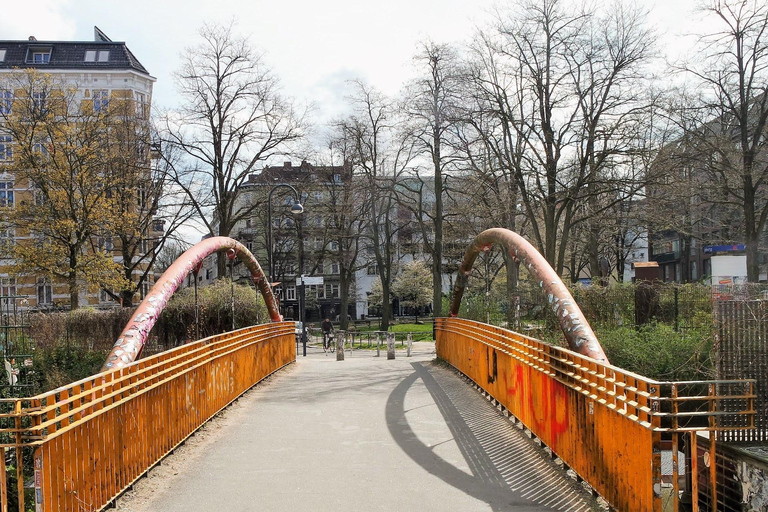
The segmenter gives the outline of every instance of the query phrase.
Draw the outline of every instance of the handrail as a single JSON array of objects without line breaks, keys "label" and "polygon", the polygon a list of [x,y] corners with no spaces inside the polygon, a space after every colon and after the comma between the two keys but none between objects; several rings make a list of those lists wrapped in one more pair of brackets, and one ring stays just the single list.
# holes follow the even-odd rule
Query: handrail
[{"label": "handrail", "polygon": [[458,317],[461,300],[474,262],[479,253],[489,251],[494,242],[500,244],[514,259],[521,262],[539,281],[539,285],[548,295],[548,300],[566,338],[572,349],[597,361],[608,362],[607,357],[584,315],[559,276],[540,253],[526,240],[515,232],[501,228],[494,228],[483,231],[476,237],[466,250],[451,296],[450,317]]},{"label": "handrail", "polygon": [[148,335],[168,301],[190,273],[197,275],[205,258],[215,252],[227,251],[229,259],[239,258],[251,272],[251,278],[257,285],[265,301],[272,322],[277,322],[282,320],[276,299],[259,263],[248,249],[236,240],[226,237],[211,237],[200,242],[182,254],[163,274],[140,304],[115,343],[103,366],[101,371],[122,367],[136,360],[144,346]]}]

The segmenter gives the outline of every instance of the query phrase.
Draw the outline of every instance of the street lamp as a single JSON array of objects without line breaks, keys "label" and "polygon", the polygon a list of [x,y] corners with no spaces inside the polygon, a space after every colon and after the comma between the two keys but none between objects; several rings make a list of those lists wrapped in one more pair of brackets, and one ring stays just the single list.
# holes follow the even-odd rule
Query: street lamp
[{"label": "street lamp", "polygon": [[272,237],[272,218],[271,214],[272,196],[275,191],[280,188],[288,188],[293,192],[295,200],[291,207],[291,213],[295,215],[300,214],[304,211],[304,209],[300,202],[298,193],[294,187],[288,184],[281,183],[274,186],[270,191],[268,198],[268,236],[267,245],[269,269],[269,277],[272,281],[275,277],[273,258]]},{"label": "street lamp", "polygon": [[[281,183],[275,185],[270,191],[268,198],[268,238],[267,243],[269,270],[269,276],[270,280],[274,280],[275,276],[274,268],[272,240],[272,218],[271,214],[272,198],[273,193],[278,189],[283,187],[290,189],[293,193],[295,200],[291,207],[291,213],[295,215],[303,213],[304,209],[300,202],[298,193],[294,187],[288,184]],[[302,296],[299,306],[299,314],[302,325],[302,334],[303,356],[306,356],[306,348],[307,342],[306,325],[304,312],[303,295],[303,279],[301,288]],[[303,243],[300,239],[298,243]],[[301,272],[301,267],[298,271]]]}]

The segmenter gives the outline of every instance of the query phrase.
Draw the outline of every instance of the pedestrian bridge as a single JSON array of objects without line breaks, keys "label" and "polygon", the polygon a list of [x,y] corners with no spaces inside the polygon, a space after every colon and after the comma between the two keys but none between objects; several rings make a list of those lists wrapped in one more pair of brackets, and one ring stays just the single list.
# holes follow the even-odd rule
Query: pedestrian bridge
[{"label": "pedestrian bridge", "polygon": [[[700,494],[717,503],[715,464],[703,473],[698,466],[700,452],[715,460],[717,433],[752,427],[753,383],[745,381],[657,382],[610,365],[576,318],[568,299],[550,294],[554,312],[564,312],[575,350],[555,347],[505,329],[458,318],[435,319],[435,346],[421,346],[412,359],[400,357],[391,362],[362,350],[340,362],[319,353],[297,360],[293,322],[278,321],[229,332],[135,361],[150,319],[157,316],[172,290],[162,278],[126,328],[102,373],[33,398],[5,400],[8,411],[1,415],[5,464],[0,464],[2,510],[28,510],[31,503],[39,511],[96,511],[104,509],[218,413],[255,386],[235,413],[234,423],[221,428],[231,435],[208,447],[190,468],[167,481],[168,488],[148,510],[315,510],[556,510],[588,510],[595,504],[564,475],[567,470],[618,511],[676,511],[682,490],[698,504]],[[197,260],[191,257],[182,261],[184,272],[194,270]],[[536,262],[517,252],[523,264],[535,268]],[[671,470],[662,471],[664,453],[669,454]],[[488,245],[481,237],[474,254]],[[480,389],[485,400],[469,390]],[[257,264],[250,269],[263,277]],[[274,375],[265,386],[256,385]]]}]

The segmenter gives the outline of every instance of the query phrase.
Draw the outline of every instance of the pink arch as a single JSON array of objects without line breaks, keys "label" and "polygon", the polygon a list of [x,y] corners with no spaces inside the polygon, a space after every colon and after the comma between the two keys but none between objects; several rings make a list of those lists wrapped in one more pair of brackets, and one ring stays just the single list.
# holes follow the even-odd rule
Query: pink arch
[{"label": "pink arch", "polygon": [[515,232],[500,228],[493,228],[480,233],[466,250],[451,297],[450,316],[457,317],[461,301],[475,258],[482,251],[488,251],[494,243],[501,244],[508,253],[526,267],[530,273],[538,278],[540,287],[547,293],[548,299],[572,350],[602,362],[608,363],[608,359],[590,326],[569,291],[555,271],[538,251],[526,240]]},{"label": "pink arch", "polygon": [[101,371],[123,367],[136,360],[144,346],[148,335],[168,301],[176,291],[189,273],[199,271],[204,259],[213,253],[227,250],[231,259],[236,256],[251,271],[251,277],[256,283],[265,301],[272,322],[282,321],[277,302],[267,279],[257,260],[240,242],[227,237],[212,237],[199,242],[180,256],[164,273],[138,307],[115,343]]}]

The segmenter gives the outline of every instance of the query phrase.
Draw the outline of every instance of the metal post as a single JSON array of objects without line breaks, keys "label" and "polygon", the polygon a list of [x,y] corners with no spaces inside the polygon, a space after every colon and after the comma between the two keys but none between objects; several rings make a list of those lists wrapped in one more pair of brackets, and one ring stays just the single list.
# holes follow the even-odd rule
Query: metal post
[{"label": "metal post", "polygon": [[235,329],[235,309],[234,286],[234,282],[233,267],[234,263],[232,259],[230,259],[230,270],[231,292],[231,304],[232,326],[232,331],[236,330]]},{"label": "metal post", "polygon": [[407,357],[411,357],[411,353],[413,342],[413,334],[408,332],[407,337]]},{"label": "metal post", "polygon": [[302,324],[302,336],[303,356],[306,357],[307,353],[307,330],[306,326],[305,293],[304,277],[302,274],[301,278],[300,291],[300,316]]},{"label": "metal post", "polygon": [[344,353],[345,335],[345,331],[338,331],[335,342],[336,344],[336,361],[344,361]]},{"label": "metal post", "polygon": [[390,360],[395,359],[395,343],[396,345],[395,337],[395,333],[386,332],[387,354],[387,359]]},{"label": "metal post", "polygon": [[288,184],[282,183],[275,185],[270,191],[268,197],[268,214],[267,247],[268,257],[269,279],[273,281],[275,277],[274,272],[273,254],[272,245],[272,220],[271,216],[272,196],[275,191],[280,188],[288,188],[293,191],[293,192],[297,207],[292,207],[292,212],[297,214],[303,212],[303,207],[301,206],[298,193],[294,187]]},{"label": "metal post", "polygon": [[199,311],[198,288],[198,278],[197,276],[198,274],[196,270],[193,274],[194,280],[195,310],[195,340],[200,339],[199,326]]},{"label": "metal post", "polygon": [[679,332],[679,290],[676,286],[674,289],[674,326],[675,332]]}]

